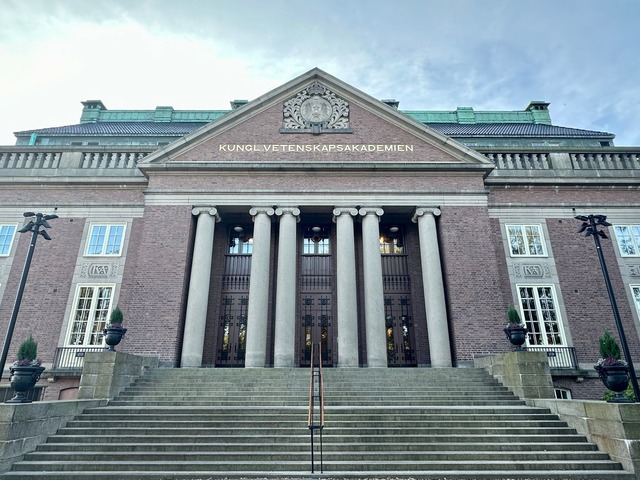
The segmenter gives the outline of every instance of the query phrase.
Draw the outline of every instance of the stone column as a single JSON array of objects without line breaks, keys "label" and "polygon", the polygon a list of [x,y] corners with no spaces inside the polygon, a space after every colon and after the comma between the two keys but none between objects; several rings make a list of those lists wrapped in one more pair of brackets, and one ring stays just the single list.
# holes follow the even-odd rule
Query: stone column
[{"label": "stone column", "polygon": [[439,216],[442,212],[437,208],[426,208],[418,207],[411,221],[418,224],[423,282],[431,363],[431,367],[452,367],[450,342],[449,335],[442,273],[439,250],[435,220],[435,216]]},{"label": "stone column", "polygon": [[197,207],[192,209],[192,214],[198,216],[192,262],[192,266],[190,278],[181,359],[181,367],[201,367],[203,352],[210,282],[215,223],[221,220],[215,207]]},{"label": "stone column", "polygon": [[384,307],[384,301],[380,243],[379,218],[384,212],[381,208],[361,208],[358,213],[362,216],[363,260],[364,289],[367,363],[367,367],[387,367],[386,330]]},{"label": "stone column", "polygon": [[282,207],[275,210],[276,215],[280,216],[276,294],[276,314],[274,352],[274,367],[293,367],[295,362],[295,327],[297,243],[296,224],[299,220],[300,210],[294,207]]},{"label": "stone column", "polygon": [[358,367],[359,363],[358,356],[357,299],[356,290],[356,273],[354,227],[353,218],[359,211],[355,208],[346,208],[338,207],[333,210],[334,219],[337,231],[336,256],[337,271],[336,275],[337,283],[336,287],[337,295],[338,367]]},{"label": "stone column", "polygon": [[266,363],[266,348],[268,313],[269,277],[270,255],[271,217],[274,213],[274,209],[270,207],[254,207],[249,210],[254,222],[253,243],[253,250],[251,262],[251,271],[247,318],[245,367],[264,367]]}]

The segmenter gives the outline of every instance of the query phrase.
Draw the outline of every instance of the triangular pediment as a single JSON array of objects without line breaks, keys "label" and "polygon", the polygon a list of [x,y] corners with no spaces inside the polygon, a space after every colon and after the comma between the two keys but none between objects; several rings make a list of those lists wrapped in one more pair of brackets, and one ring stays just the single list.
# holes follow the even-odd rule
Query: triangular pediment
[{"label": "triangular pediment", "polygon": [[390,106],[349,85],[319,69],[315,68],[306,73],[252,101],[194,132],[146,157],[139,165],[142,170],[153,170],[155,165],[171,164],[175,167],[186,164],[216,165],[259,164],[304,164],[310,167],[335,164],[410,165],[428,165],[446,168],[469,166],[491,169],[493,165],[486,157],[412,119]]}]

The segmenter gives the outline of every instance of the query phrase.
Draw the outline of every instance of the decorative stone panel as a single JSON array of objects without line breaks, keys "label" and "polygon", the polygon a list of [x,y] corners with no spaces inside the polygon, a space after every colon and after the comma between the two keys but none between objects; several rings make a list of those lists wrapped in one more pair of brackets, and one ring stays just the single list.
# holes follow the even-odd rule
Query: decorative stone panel
[{"label": "decorative stone panel", "polygon": [[326,133],[350,133],[349,112],[349,104],[318,81],[315,81],[284,103],[283,112],[283,127],[280,133],[311,133],[315,134]]}]

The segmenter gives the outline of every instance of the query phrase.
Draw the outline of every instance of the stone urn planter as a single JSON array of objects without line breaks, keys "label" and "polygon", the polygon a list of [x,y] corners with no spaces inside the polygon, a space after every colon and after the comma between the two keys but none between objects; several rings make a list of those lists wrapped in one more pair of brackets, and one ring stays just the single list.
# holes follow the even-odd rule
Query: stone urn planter
[{"label": "stone urn planter", "polygon": [[516,350],[522,350],[522,346],[526,341],[528,330],[521,320],[519,314],[513,306],[509,308],[507,315],[509,324],[504,328],[504,331],[511,344],[514,345]]},{"label": "stone urn planter", "polygon": [[31,365],[21,366],[12,366],[9,368],[10,374],[10,383],[11,387],[15,393],[14,397],[6,401],[6,403],[30,403],[33,401],[28,398],[27,393],[35,386],[45,368],[39,365]]},{"label": "stone urn planter", "polygon": [[620,349],[615,339],[610,332],[605,331],[604,335],[599,339],[600,353],[601,357],[594,367],[605,387],[615,393],[614,397],[607,401],[613,403],[635,403],[630,399],[625,397],[623,393],[627,388],[630,381],[628,364],[621,359]]},{"label": "stone urn planter", "polygon": [[41,366],[41,362],[37,358],[37,343],[31,336],[20,345],[17,356],[18,360],[9,368],[10,374],[10,383],[11,387],[15,393],[14,397],[6,401],[6,403],[30,403],[33,401],[28,398],[27,394],[36,384],[45,368]]},{"label": "stone urn planter", "polygon": [[123,318],[123,313],[117,305],[112,312],[110,318],[110,322],[103,331],[105,344],[109,346],[108,351],[115,351],[115,346],[119,344],[127,330],[128,329],[122,326]]},{"label": "stone urn planter", "polygon": [[103,330],[105,344],[109,346],[108,351],[115,351],[115,346],[119,344],[127,330],[127,329],[121,326],[120,327],[114,326],[109,326]]}]

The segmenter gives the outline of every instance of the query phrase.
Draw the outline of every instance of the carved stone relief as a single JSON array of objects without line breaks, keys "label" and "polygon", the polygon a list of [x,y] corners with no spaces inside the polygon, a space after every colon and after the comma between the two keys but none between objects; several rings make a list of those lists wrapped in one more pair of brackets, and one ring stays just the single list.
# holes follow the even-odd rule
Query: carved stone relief
[{"label": "carved stone relief", "polygon": [[315,81],[283,104],[283,124],[282,133],[300,133],[307,132],[316,134],[325,133],[351,133],[349,122],[349,104],[319,82]]},{"label": "carved stone relief", "polygon": [[516,263],[513,267],[515,276],[520,278],[525,277],[550,278],[551,274],[549,265],[545,264],[520,264]]},{"label": "carved stone relief", "polygon": [[628,275],[634,277],[639,277],[640,275],[640,265],[628,265]]},{"label": "carved stone relief", "polygon": [[116,277],[117,275],[119,265],[117,263],[109,264],[83,263],[80,276],[83,277],[103,278],[106,277]]}]

